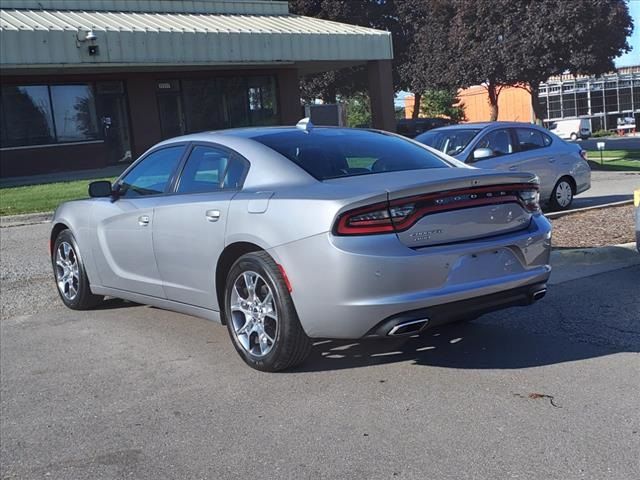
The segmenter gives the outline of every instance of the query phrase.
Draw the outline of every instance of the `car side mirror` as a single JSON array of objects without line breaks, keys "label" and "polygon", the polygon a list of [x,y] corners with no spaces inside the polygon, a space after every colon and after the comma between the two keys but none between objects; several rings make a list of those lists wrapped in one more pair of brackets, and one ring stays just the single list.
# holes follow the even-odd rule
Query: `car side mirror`
[{"label": "car side mirror", "polygon": [[104,197],[108,197],[112,196],[113,192],[111,182],[104,180],[99,181],[94,181],[89,184],[88,192],[90,197],[95,198]]},{"label": "car side mirror", "polygon": [[489,148],[479,148],[473,151],[473,160],[475,161],[485,159],[493,156],[493,151]]}]

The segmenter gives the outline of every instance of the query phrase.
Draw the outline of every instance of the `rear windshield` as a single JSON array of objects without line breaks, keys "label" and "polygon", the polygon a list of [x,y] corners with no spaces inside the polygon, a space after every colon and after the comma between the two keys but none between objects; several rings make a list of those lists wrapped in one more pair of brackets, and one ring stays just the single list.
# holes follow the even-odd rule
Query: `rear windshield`
[{"label": "rear windshield", "polygon": [[308,133],[301,130],[272,133],[251,138],[283,155],[319,180],[394,171],[451,167],[452,166],[429,151],[402,138],[377,132],[362,130],[330,129],[317,128]]},{"label": "rear windshield", "polygon": [[480,129],[449,129],[438,131],[430,131],[416,137],[416,140],[427,145],[432,147],[449,155],[455,155],[464,150],[471,140],[479,133]]}]

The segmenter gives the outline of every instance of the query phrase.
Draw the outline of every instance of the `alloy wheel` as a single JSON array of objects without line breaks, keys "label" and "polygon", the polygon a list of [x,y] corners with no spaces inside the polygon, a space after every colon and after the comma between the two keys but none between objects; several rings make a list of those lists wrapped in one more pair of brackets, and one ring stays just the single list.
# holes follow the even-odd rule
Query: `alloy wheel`
[{"label": "alloy wheel", "polygon": [[68,301],[73,301],[78,294],[79,286],[79,267],[77,255],[72,245],[67,242],[61,242],[58,246],[56,253],[55,263],[56,267],[56,280],[59,291]]},{"label": "alloy wheel", "polygon": [[555,194],[557,203],[560,207],[565,208],[570,205],[573,195],[572,187],[569,183],[565,181],[560,181],[557,186]]},{"label": "alloy wheel", "polygon": [[275,299],[271,288],[259,273],[252,271],[245,271],[236,278],[231,295],[229,308],[233,335],[245,351],[255,357],[265,357],[274,347],[278,332],[278,314]]}]

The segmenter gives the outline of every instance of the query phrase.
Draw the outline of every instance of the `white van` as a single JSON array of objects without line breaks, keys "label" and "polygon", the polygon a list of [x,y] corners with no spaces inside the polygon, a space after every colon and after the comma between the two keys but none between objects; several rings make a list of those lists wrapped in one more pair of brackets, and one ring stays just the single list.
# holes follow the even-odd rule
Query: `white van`
[{"label": "white van", "polygon": [[566,119],[555,121],[550,123],[548,129],[558,136],[563,139],[577,140],[579,138],[586,140],[591,136],[591,124],[590,119]]}]

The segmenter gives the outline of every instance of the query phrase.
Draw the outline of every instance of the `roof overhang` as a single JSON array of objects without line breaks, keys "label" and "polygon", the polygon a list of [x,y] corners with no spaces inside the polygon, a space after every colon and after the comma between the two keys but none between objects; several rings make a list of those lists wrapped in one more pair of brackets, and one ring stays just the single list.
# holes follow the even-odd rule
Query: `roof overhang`
[{"label": "roof overhang", "polygon": [[[335,63],[345,65],[394,58],[390,32],[288,14],[272,15],[232,15],[189,13],[151,13],[145,12],[0,9],[0,66],[5,74],[17,71],[76,69],[168,68],[172,67],[197,68],[274,65],[285,66],[308,64],[312,70]],[[97,46],[97,51],[90,52],[89,46]]]}]

